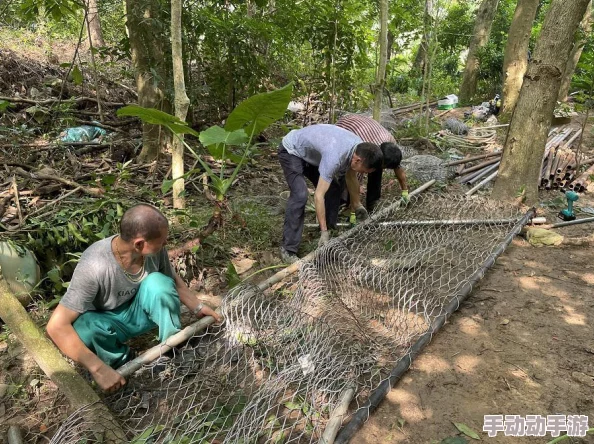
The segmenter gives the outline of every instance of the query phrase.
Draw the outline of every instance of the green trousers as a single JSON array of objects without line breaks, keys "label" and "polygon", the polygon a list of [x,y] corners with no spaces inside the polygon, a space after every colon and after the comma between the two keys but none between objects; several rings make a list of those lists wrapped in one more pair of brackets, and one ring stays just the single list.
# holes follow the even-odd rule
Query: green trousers
[{"label": "green trousers", "polygon": [[89,311],[79,316],[73,324],[74,329],[86,346],[104,362],[114,368],[118,368],[133,357],[133,353],[125,342],[132,338],[140,335],[158,327],[159,331],[159,342],[163,341],[181,329],[180,313],[180,300],[173,279],[161,273],[155,272],[148,275],[142,282],[134,298],[112,311]]}]

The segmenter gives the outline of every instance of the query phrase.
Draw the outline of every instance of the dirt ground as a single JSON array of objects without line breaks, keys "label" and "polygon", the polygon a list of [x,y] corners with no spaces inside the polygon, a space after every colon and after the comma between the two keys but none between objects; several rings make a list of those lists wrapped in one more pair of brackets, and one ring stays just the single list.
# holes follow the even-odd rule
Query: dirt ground
[{"label": "dirt ground", "polygon": [[[484,414],[525,415],[575,414],[590,416],[589,427],[594,426],[594,268],[592,247],[534,248],[523,239],[517,238],[480,283],[460,309],[434,338],[352,441],[357,444],[376,443],[436,443],[459,432],[452,423],[464,423],[489,443],[547,443],[552,437],[504,437],[502,433],[490,439],[482,430]],[[594,443],[593,437],[574,439],[574,443]]]}]

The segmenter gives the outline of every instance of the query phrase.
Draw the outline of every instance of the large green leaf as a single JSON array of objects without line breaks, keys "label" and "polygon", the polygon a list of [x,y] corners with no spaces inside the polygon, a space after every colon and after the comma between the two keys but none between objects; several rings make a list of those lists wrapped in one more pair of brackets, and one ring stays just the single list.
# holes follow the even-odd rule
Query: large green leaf
[{"label": "large green leaf", "polygon": [[215,144],[238,145],[242,144],[248,141],[248,137],[244,130],[240,129],[233,131],[226,131],[225,129],[215,125],[200,133],[200,142],[205,146],[209,146]]},{"label": "large green leaf", "polygon": [[228,159],[236,163],[237,163],[241,160],[241,156],[236,155],[231,152],[226,147],[230,145],[240,145],[247,142],[248,138],[244,130],[240,129],[233,131],[228,131],[218,126],[213,126],[200,133],[200,140],[203,145],[206,146],[211,155],[218,160],[223,160]]},{"label": "large green leaf", "polygon": [[225,125],[225,129],[229,131],[234,131],[240,129],[244,129],[247,135],[251,138],[257,135],[278,119],[282,118],[286,110],[292,94],[293,84],[291,83],[280,89],[265,93],[258,94],[249,98],[238,105],[229,116]]},{"label": "large green leaf", "polygon": [[145,123],[158,125],[162,125],[168,128],[175,134],[191,134],[199,138],[199,133],[188,126],[188,124],[175,116],[153,108],[147,108],[137,105],[128,105],[118,110],[116,114],[120,117],[125,116],[136,117],[140,119]]},{"label": "large green leaf", "polygon": [[84,79],[81,71],[78,65],[74,65],[74,66],[71,73],[74,85],[80,85],[82,84]]}]

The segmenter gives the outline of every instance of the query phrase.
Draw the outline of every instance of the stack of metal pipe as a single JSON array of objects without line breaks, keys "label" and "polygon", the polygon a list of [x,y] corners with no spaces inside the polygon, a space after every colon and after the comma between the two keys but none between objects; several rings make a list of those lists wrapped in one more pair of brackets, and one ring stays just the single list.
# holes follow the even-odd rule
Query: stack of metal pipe
[{"label": "stack of metal pipe", "polygon": [[[580,129],[574,132],[572,128],[565,127],[552,130],[549,134],[549,138],[546,146],[541,169],[540,184],[541,188],[548,190],[557,189],[564,191],[569,189],[579,192],[585,191],[590,176],[585,173],[578,176],[578,169],[589,161],[580,156],[571,150],[571,145],[581,136],[582,130]],[[580,178],[579,182],[576,178]]]},{"label": "stack of metal pipe", "polygon": [[568,185],[568,189],[572,190],[576,192],[584,192],[592,181],[592,176],[594,176],[594,159],[591,158],[584,162],[590,163],[591,164],[587,170],[579,176],[571,183]]}]

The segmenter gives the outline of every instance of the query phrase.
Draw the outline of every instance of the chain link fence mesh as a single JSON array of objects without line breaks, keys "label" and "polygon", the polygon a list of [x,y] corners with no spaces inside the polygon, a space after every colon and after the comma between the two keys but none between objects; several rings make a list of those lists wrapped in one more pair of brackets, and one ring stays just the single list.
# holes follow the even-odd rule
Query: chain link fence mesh
[{"label": "chain link fence mesh", "polygon": [[137,443],[318,443],[345,389],[353,388],[355,393],[349,408],[349,415],[362,406],[376,387],[389,376],[390,371],[408,352],[415,341],[471,281],[471,277],[493,253],[522,217],[518,210],[481,198],[468,199],[449,195],[426,194],[415,198],[406,208],[384,206],[373,220],[333,240],[318,252],[314,259],[303,264],[298,273],[264,291],[251,284],[243,284],[231,290],[222,303],[224,325],[211,327],[137,372],[123,390],[103,400],[120,423],[112,427],[92,412],[93,406],[77,411],[66,420],[51,443],[106,443],[106,434],[112,429],[124,430],[122,441]]}]

